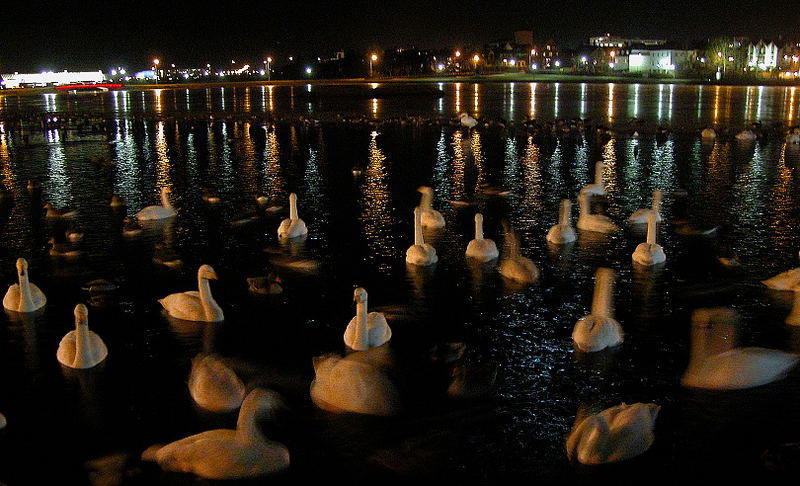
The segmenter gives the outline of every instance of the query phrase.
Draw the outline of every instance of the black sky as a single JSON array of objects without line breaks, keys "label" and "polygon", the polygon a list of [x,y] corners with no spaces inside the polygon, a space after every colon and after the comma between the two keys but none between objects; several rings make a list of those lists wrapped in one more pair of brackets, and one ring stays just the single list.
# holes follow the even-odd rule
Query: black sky
[{"label": "black sky", "polygon": [[609,31],[623,36],[665,38],[678,41],[697,40],[722,35],[774,38],[797,33],[800,26],[800,1],[730,1],[726,2],[654,1],[491,1],[422,2],[418,1],[274,2],[248,0],[221,2],[130,2],[123,6],[110,2],[68,1],[57,2],[15,2],[0,8],[0,72],[51,69],[105,69],[122,64],[133,70],[144,69],[154,56],[181,66],[248,59],[255,60],[269,54],[278,59],[293,55],[327,55],[338,49],[388,48],[397,46],[440,47],[477,44],[511,36],[514,30],[533,30],[537,39],[553,39],[561,44],[576,45],[589,36]]}]

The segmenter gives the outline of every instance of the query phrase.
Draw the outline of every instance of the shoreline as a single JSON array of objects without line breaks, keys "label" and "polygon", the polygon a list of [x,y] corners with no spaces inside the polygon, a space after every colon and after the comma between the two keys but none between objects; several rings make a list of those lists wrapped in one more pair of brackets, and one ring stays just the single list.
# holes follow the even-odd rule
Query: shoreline
[{"label": "shoreline", "polygon": [[[750,80],[732,80],[724,82],[691,78],[679,78],[641,77],[548,73],[544,74],[514,73],[468,75],[454,76],[388,77],[327,79],[313,79],[257,81],[218,81],[154,84],[130,84],[124,86],[124,90],[134,91],[160,89],[202,89],[224,87],[296,86],[311,85],[322,86],[355,85],[369,83],[392,84],[439,83],[503,83],[520,82],[611,84],[668,84],[691,85],[732,86],[750,86],[785,87],[800,86],[800,81],[791,82],[782,80],[764,80],[769,82],[754,83]],[[49,93],[56,93],[55,87],[45,88],[16,88],[0,90],[0,96],[20,96]]]}]

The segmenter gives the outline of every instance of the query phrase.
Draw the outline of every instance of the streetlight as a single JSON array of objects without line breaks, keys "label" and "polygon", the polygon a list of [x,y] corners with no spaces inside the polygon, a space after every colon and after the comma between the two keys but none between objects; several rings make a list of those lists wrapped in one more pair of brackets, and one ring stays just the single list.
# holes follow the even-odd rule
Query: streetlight
[{"label": "streetlight", "polygon": [[477,63],[479,62],[480,58],[481,57],[477,54],[476,54],[473,56],[474,68],[477,74]]},{"label": "streetlight", "polygon": [[369,76],[372,77],[373,73],[373,62],[377,61],[378,58],[376,54],[372,53],[369,59]]},{"label": "streetlight", "polygon": [[269,82],[271,78],[270,75],[271,75],[270,70],[270,65],[272,61],[272,58],[268,56],[264,62],[266,67],[267,77],[268,75],[268,80]]},{"label": "streetlight", "polygon": [[160,60],[157,58],[156,57],[153,61],[154,65],[154,72],[156,84],[158,84],[158,65],[160,64]]}]

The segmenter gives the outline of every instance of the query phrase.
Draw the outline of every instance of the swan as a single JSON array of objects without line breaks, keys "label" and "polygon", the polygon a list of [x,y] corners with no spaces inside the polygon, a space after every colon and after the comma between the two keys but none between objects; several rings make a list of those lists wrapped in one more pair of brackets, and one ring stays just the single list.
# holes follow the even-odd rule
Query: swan
[{"label": "swan", "polygon": [[708,308],[696,310],[692,316],[692,332],[690,362],[681,380],[682,385],[686,387],[719,390],[730,390],[750,388],[770,383],[784,378],[791,369],[797,365],[800,356],[779,350],[757,347],[736,347],[736,330],[740,316],[731,308]]},{"label": "swan", "polygon": [[522,284],[529,284],[535,282],[539,277],[540,272],[534,262],[530,259],[521,255],[519,249],[519,239],[515,231],[509,229],[507,233],[509,236],[509,251],[500,262],[499,267],[499,272],[503,277]]},{"label": "swan", "polygon": [[735,135],[735,139],[741,142],[748,142],[755,141],[757,137],[754,131],[748,129],[744,129]]},{"label": "swan", "polygon": [[470,129],[475,127],[478,123],[476,119],[469,115],[469,114],[465,112],[460,115],[460,124],[465,127],[470,128]]},{"label": "swan", "polygon": [[49,202],[43,206],[46,211],[46,217],[51,220],[68,219],[74,219],[77,215],[77,211],[73,210],[69,211],[55,209]]},{"label": "swan", "polygon": [[139,220],[158,220],[170,218],[176,216],[177,213],[171,204],[169,199],[170,189],[167,187],[162,187],[160,190],[161,205],[153,205],[145,207],[135,214],[135,217]]},{"label": "swan", "polygon": [[474,218],[475,224],[475,238],[468,243],[466,251],[466,256],[481,262],[487,262],[495,259],[500,255],[494,240],[483,238],[483,214],[477,213]]},{"label": "swan", "polygon": [[344,333],[344,341],[348,348],[357,351],[363,351],[386,344],[392,338],[392,332],[383,313],[375,312],[368,313],[368,308],[367,304],[368,296],[364,288],[359,287],[354,290],[354,301],[357,303],[356,308],[356,314],[349,323]]},{"label": "swan", "polygon": [[29,282],[28,267],[27,261],[23,258],[18,258],[16,264],[18,279],[18,283],[11,285],[8,290],[3,300],[3,305],[5,309],[12,311],[24,313],[33,312],[43,307],[46,303],[46,297],[42,291],[34,284]]},{"label": "swan", "polygon": [[800,326],[800,292],[794,292],[793,299],[793,304],[790,313],[785,320],[786,324],[794,326]]},{"label": "swan", "polygon": [[800,129],[796,128],[792,128],[794,129],[790,129],[786,135],[786,143],[790,145],[796,145],[800,144]]},{"label": "swan", "polygon": [[571,200],[567,199],[563,199],[560,204],[559,213],[559,223],[551,227],[547,234],[547,241],[553,244],[559,245],[574,242],[577,238],[576,233],[571,223]]},{"label": "swan", "polygon": [[361,351],[352,353],[343,358],[334,354],[324,355],[313,359],[315,377],[310,388],[310,395],[316,406],[329,412],[340,413],[348,412],[382,416],[396,415],[400,410],[399,394],[395,385],[382,367],[361,358],[370,351]]},{"label": "swan", "polygon": [[656,211],[652,210],[648,216],[647,237],[646,242],[639,244],[632,255],[632,259],[635,263],[646,266],[655,265],[662,263],[666,260],[666,256],[662,247],[656,243]]},{"label": "swan", "polygon": [[298,217],[297,196],[295,193],[291,193],[289,197],[290,207],[290,217],[281,222],[278,229],[278,238],[292,238],[302,236],[307,234],[307,228],[303,220]]},{"label": "swan", "polygon": [[244,382],[218,357],[209,353],[193,358],[188,384],[190,394],[195,402],[202,408],[215,413],[229,412],[240,407],[246,393]]},{"label": "swan", "polygon": [[159,301],[170,316],[183,320],[205,322],[218,322],[224,320],[223,311],[212,297],[210,288],[209,279],[217,280],[218,276],[212,267],[204,264],[198,269],[198,291],[190,291],[170,294]]},{"label": "swan", "polygon": [[413,265],[424,266],[432,265],[438,261],[438,257],[435,249],[429,244],[425,244],[421,224],[421,214],[422,210],[419,206],[414,209],[414,244],[407,249],[406,256],[406,262]]},{"label": "swan", "polygon": [[572,338],[578,349],[585,352],[594,352],[618,345],[623,342],[624,333],[619,323],[613,317],[613,290],[615,275],[610,268],[598,268],[595,275],[595,285],[591,313],[577,321],[573,329]]},{"label": "swan", "polygon": [[590,214],[589,195],[582,193],[578,195],[579,211],[579,216],[577,224],[577,228],[581,230],[603,233],[611,233],[619,229],[607,216],[600,214]]},{"label": "swan", "polygon": [[445,227],[445,221],[441,213],[432,208],[433,196],[433,190],[429,187],[423,186],[417,189],[422,195],[420,203],[421,213],[421,223],[424,228],[439,229]]},{"label": "swan", "polygon": [[82,369],[91,368],[99,364],[106,359],[108,352],[106,345],[101,338],[88,328],[88,310],[84,304],[78,304],[74,310],[76,329],[67,333],[60,341],[57,352],[57,359],[63,365],[72,368]]},{"label": "swan", "polygon": [[647,209],[645,208],[636,210],[628,219],[631,223],[646,224],[648,221],[648,214],[653,210],[656,214],[656,223],[662,223],[662,217],[660,212],[663,196],[662,190],[654,190],[652,196],[652,203],[651,208]]},{"label": "swan", "polygon": [[5,416],[1,413],[0,414],[0,430],[4,429],[5,428],[7,424],[7,420]]},{"label": "swan", "polygon": [[123,199],[118,195],[115,194],[111,196],[110,205],[113,208],[120,208],[125,207],[125,203]]},{"label": "swan", "polygon": [[580,195],[595,196],[602,196],[606,194],[605,186],[603,182],[603,176],[605,165],[603,161],[598,161],[595,165],[595,183],[586,185],[580,190]]},{"label": "swan", "polygon": [[267,276],[255,277],[248,277],[246,280],[248,284],[248,291],[255,294],[274,295],[282,293],[283,289],[281,285],[282,280],[275,271],[270,271]]},{"label": "swan", "polygon": [[769,288],[775,290],[789,290],[800,291],[800,267],[799,267],[783,272],[768,279],[761,282]]},{"label": "swan", "polygon": [[635,457],[647,451],[654,442],[654,425],[661,407],[653,403],[636,403],[629,405],[622,403],[583,419],[573,428],[566,441],[567,456],[571,460],[577,459],[582,464],[593,465],[617,462]]},{"label": "swan", "polygon": [[702,139],[710,141],[716,138],[717,135],[715,130],[713,128],[707,127],[707,128],[702,129],[700,134]]},{"label": "swan", "polygon": [[142,460],[156,461],[163,470],[190,473],[208,479],[237,479],[257,477],[282,471],[289,467],[290,459],[289,451],[283,444],[267,439],[260,430],[257,421],[263,415],[273,415],[284,403],[276,393],[254,388],[244,399],[238,417],[236,430],[226,429],[210,430],[184,438],[163,446],[157,445],[151,446],[142,453]]}]

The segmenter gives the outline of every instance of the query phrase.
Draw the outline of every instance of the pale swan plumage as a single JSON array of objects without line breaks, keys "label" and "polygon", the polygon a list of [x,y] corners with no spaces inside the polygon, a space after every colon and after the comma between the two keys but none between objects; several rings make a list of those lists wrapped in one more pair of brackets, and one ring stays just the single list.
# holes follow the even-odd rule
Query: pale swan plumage
[{"label": "pale swan plumage", "polygon": [[792,308],[789,314],[785,320],[786,324],[794,326],[800,326],[800,292],[793,292],[793,301]]},{"label": "pale swan plumage", "polygon": [[566,440],[567,458],[589,465],[605,464],[626,460],[637,456],[648,450],[654,442],[654,425],[661,406],[651,403],[636,403],[629,405],[624,403],[604,410],[597,414],[589,416],[578,421]]},{"label": "pale swan plumage", "polygon": [[631,223],[638,224],[646,224],[648,221],[648,214],[653,210],[656,214],[656,223],[662,223],[662,217],[660,211],[663,198],[663,193],[659,190],[654,190],[652,196],[652,203],[651,208],[644,208],[636,210],[628,219]]},{"label": "pale swan plumage", "polygon": [[692,328],[690,362],[681,380],[682,384],[687,387],[720,390],[730,390],[750,388],[767,384],[784,378],[797,364],[799,355],[778,350],[759,347],[736,347],[739,316],[734,310],[727,308],[696,309],[692,316]]},{"label": "pale swan plumage", "polygon": [[558,245],[574,242],[577,238],[576,232],[571,223],[571,200],[567,199],[563,199],[560,204],[559,213],[559,223],[551,227],[547,234],[546,238],[548,242]]},{"label": "pale swan plumage", "polygon": [[225,364],[219,357],[212,354],[206,354],[195,357],[192,361],[192,365],[188,383],[190,394],[195,402],[202,408],[217,413],[229,412],[240,407],[246,393],[245,385],[232,369]]},{"label": "pale swan plumage", "polygon": [[391,338],[392,332],[383,313],[375,312],[368,312],[368,295],[365,289],[359,287],[354,290],[354,300],[357,305],[356,316],[353,317],[346,328],[343,336],[346,346],[351,349],[357,351],[362,351],[386,344]]},{"label": "pale swan plumage", "polygon": [[662,247],[656,243],[656,212],[651,209],[648,218],[647,237],[646,242],[639,244],[632,255],[632,261],[638,264],[647,266],[656,265],[662,263],[666,260],[666,256]]},{"label": "pale swan plumage", "polygon": [[756,140],[757,136],[755,132],[749,129],[744,129],[735,135],[735,139],[741,142],[750,142]]},{"label": "pale swan plumage", "polygon": [[421,209],[417,206],[414,210],[414,244],[407,249],[406,256],[406,262],[413,265],[422,266],[432,265],[438,261],[438,257],[434,248],[429,244],[425,243],[422,230],[421,221]]},{"label": "pale swan plumage", "polygon": [[797,267],[774,276],[761,282],[769,288],[775,290],[785,290],[800,291],[800,267]]},{"label": "pale swan plumage", "polygon": [[63,365],[71,368],[84,369],[94,367],[106,359],[108,352],[106,345],[100,337],[88,328],[88,310],[84,304],[78,304],[74,310],[76,329],[67,333],[60,341],[57,352],[57,359]]},{"label": "pale swan plumage", "polygon": [[595,285],[591,313],[577,321],[573,329],[572,338],[577,348],[584,352],[596,352],[607,348],[616,346],[623,342],[624,333],[618,321],[614,320],[613,301],[613,290],[615,275],[610,268],[598,268],[595,277]]},{"label": "pale swan plumage", "polygon": [[281,443],[269,440],[260,430],[257,421],[262,415],[274,413],[276,409],[282,406],[282,400],[274,393],[256,388],[247,395],[240,410],[236,430],[226,429],[210,430],[184,438],[163,446],[153,446],[144,451],[141,459],[156,461],[163,470],[190,473],[209,479],[240,479],[257,477],[282,471],[289,467],[290,457],[288,449]]},{"label": "pale swan plumage", "polygon": [[465,253],[467,257],[482,262],[487,262],[495,259],[499,256],[499,252],[495,243],[493,240],[484,238],[483,229],[483,214],[477,213],[474,218],[475,222],[475,238],[469,242]]},{"label": "pale swan plumage", "polygon": [[715,139],[717,135],[716,132],[713,128],[707,127],[702,130],[700,134],[702,139],[707,140],[711,140]]},{"label": "pale swan plumage", "polygon": [[11,285],[8,290],[3,300],[3,305],[5,309],[12,311],[24,313],[29,312],[33,312],[43,307],[46,303],[46,297],[40,289],[34,284],[29,282],[28,265],[27,261],[23,258],[19,258],[16,263],[18,278],[18,283]]},{"label": "pale swan plumage", "polygon": [[278,230],[278,238],[293,238],[302,236],[307,234],[308,231],[306,225],[303,220],[298,217],[297,196],[295,193],[291,193],[289,197],[290,207],[290,217],[283,220],[280,224]]},{"label": "pale swan plumage", "polygon": [[423,186],[417,189],[422,194],[419,207],[421,208],[421,224],[424,228],[437,229],[443,228],[445,225],[445,221],[441,213],[432,207],[433,199],[433,191],[431,187]]},{"label": "pale swan plumage", "polygon": [[593,184],[585,185],[580,191],[580,195],[595,196],[602,196],[606,194],[606,190],[603,181],[603,174],[605,167],[604,161],[598,161],[595,165],[595,180]]},{"label": "pale swan plumage", "polygon": [[577,228],[581,230],[602,233],[611,233],[619,229],[607,216],[600,214],[590,214],[589,194],[582,194],[578,195],[579,209],[579,215]]},{"label": "pale swan plumage", "polygon": [[459,120],[461,125],[468,128],[474,128],[477,124],[478,123],[476,119],[469,115],[468,113],[464,112],[465,113],[461,113]]},{"label": "pale swan plumage", "polygon": [[176,216],[177,212],[173,208],[169,199],[170,189],[167,187],[162,187],[160,190],[161,205],[153,205],[145,207],[136,213],[135,217],[139,220],[157,220],[170,218]]},{"label": "pale swan plumage", "polygon": [[314,358],[313,362],[315,373],[315,378],[311,385],[310,392],[312,400],[316,406],[324,410],[336,413],[343,413],[347,412],[383,416],[396,415],[400,410],[399,394],[395,385],[382,366],[378,366],[369,359],[361,360],[370,351],[353,352],[344,358],[331,354]]},{"label": "pale swan plumage", "polygon": [[216,273],[210,265],[202,265],[198,271],[198,291],[190,291],[170,294],[159,301],[171,316],[182,320],[205,322],[216,322],[224,320],[223,312],[211,294],[209,280],[218,278]]},{"label": "pale swan plumage", "polygon": [[520,244],[518,235],[511,229],[507,227],[508,243],[509,252],[501,259],[499,266],[499,273],[504,277],[515,282],[522,284],[529,284],[538,280],[540,272],[538,268],[532,260],[522,255],[519,248]]}]

